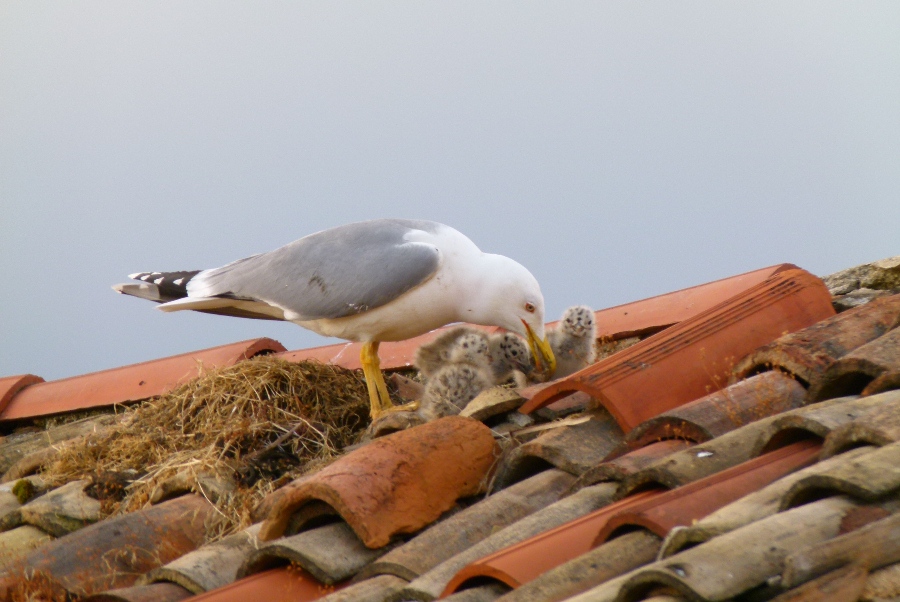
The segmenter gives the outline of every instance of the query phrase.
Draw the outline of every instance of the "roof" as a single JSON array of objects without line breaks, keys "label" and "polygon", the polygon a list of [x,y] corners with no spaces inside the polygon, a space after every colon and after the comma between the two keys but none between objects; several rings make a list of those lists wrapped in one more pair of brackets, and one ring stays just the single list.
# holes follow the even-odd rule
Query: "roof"
[{"label": "roof", "polygon": [[[281,599],[339,601],[498,600],[870,600],[900,596],[900,282],[900,257],[867,264],[821,279],[790,263],[595,312],[601,359],[571,376],[518,390],[488,389],[461,414],[421,424],[399,414],[364,436],[365,390],[357,373],[359,352],[352,344],[288,351],[275,340],[259,339],[56,381],[29,374],[0,377],[0,590],[7,599],[71,599],[141,601]],[[398,398],[418,395],[410,364],[416,347],[437,335],[430,333],[411,341],[382,345],[382,368],[392,372]],[[130,470],[104,471],[96,455],[77,460],[97,470],[59,472],[61,459],[113,444],[134,458]],[[214,458],[170,447],[176,441],[206,440]],[[237,393],[226,380],[242,381]]]}]

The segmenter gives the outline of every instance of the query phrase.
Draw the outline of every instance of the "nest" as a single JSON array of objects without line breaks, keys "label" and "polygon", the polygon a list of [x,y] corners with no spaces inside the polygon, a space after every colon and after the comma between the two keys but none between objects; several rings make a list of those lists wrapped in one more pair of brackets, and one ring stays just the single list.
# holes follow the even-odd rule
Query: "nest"
[{"label": "nest", "polygon": [[290,363],[276,358],[260,357],[225,368],[208,371],[170,393],[124,410],[126,418],[112,427],[63,446],[55,461],[45,466],[41,474],[53,486],[85,477],[92,481],[86,492],[100,499],[105,515],[132,511],[190,488],[204,495],[217,506],[221,520],[211,528],[211,539],[228,534],[250,525],[253,507],[268,493],[287,481],[324,465],[357,440],[369,422],[367,389],[359,373],[315,362]]}]

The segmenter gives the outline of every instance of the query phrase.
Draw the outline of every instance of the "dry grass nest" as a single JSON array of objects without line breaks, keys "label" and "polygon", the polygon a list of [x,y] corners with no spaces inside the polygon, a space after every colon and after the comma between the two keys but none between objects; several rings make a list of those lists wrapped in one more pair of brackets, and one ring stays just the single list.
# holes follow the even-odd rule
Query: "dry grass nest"
[{"label": "dry grass nest", "polygon": [[253,509],[263,497],[279,486],[330,461],[358,439],[369,422],[366,386],[358,372],[315,362],[290,363],[276,358],[260,357],[221,369],[201,370],[201,376],[167,394],[125,409],[123,419],[113,426],[63,446],[55,461],[45,466],[41,474],[52,486],[87,477],[92,481],[86,492],[101,500],[105,515],[129,512],[190,489],[206,496],[218,509],[219,520],[209,528],[211,540],[251,525]]}]

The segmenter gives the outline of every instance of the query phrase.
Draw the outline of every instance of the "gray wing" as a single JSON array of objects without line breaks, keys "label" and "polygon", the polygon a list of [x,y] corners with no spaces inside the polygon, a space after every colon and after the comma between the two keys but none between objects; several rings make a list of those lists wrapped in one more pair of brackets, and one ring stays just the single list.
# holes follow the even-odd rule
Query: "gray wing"
[{"label": "gray wing", "polygon": [[201,272],[187,284],[190,297],[217,297],[264,302],[275,305],[295,314],[291,319],[307,320],[345,317],[382,306],[430,278],[439,269],[441,252],[435,244],[405,241],[404,236],[415,229],[435,234],[441,225],[432,222],[411,220],[382,219],[350,224],[309,235],[273,251],[242,259],[222,267]]}]

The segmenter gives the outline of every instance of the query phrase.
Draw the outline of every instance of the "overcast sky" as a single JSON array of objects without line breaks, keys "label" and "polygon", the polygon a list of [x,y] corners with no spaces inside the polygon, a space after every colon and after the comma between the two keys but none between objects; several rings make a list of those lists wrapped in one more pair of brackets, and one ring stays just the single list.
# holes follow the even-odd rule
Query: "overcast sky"
[{"label": "overcast sky", "polygon": [[27,372],[54,379],[261,336],[276,338],[291,350],[331,342],[293,325],[180,312],[164,315],[152,303],[115,294],[110,287],[135,271],[212,268],[341,223],[383,216],[427,218],[451,224],[486,250],[512,256],[540,280],[551,320],[573,303],[607,307],[786,261],[821,275],[900,252],[900,2],[522,2],[120,2],[0,1],[0,377]]}]

